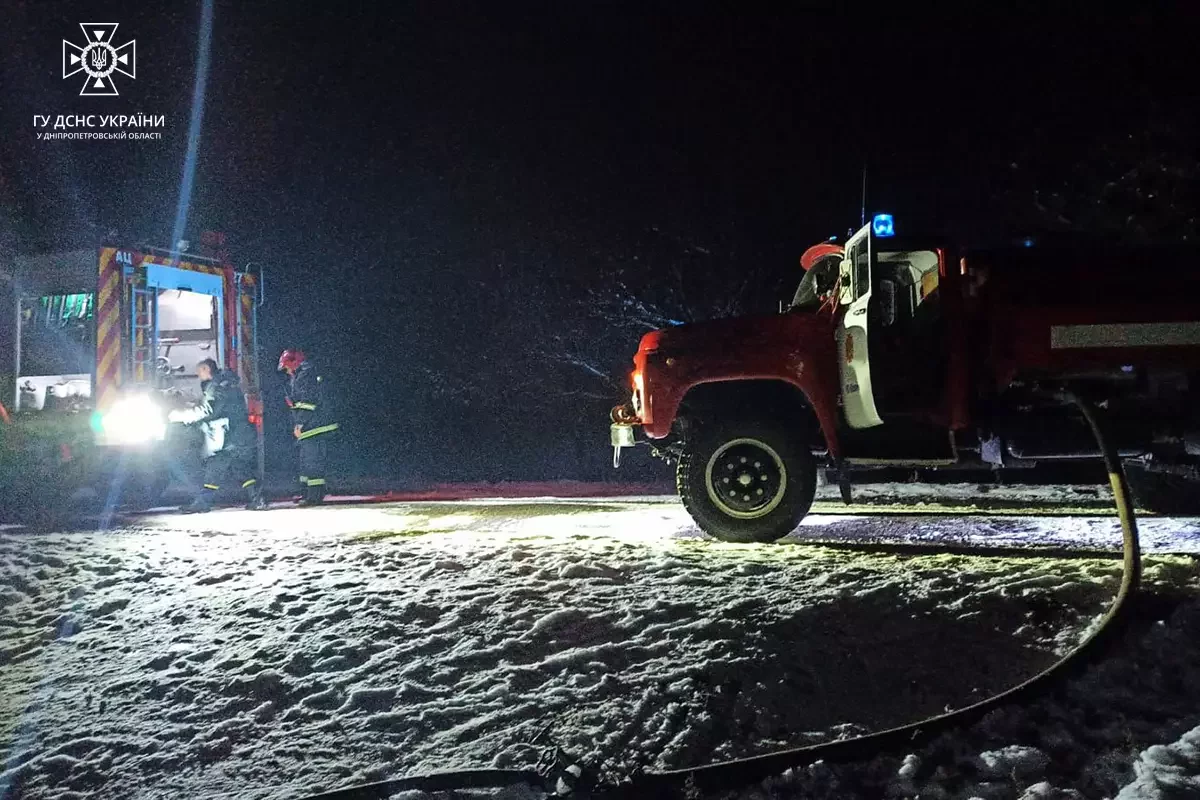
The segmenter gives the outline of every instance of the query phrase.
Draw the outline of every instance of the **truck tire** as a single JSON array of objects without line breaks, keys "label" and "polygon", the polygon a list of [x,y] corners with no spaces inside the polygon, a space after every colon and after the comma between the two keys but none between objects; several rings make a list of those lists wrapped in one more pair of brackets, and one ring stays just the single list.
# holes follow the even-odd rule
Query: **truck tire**
[{"label": "truck tire", "polygon": [[1200,516],[1200,482],[1174,473],[1149,470],[1139,464],[1126,464],[1126,475],[1136,506],[1152,513],[1170,516]]},{"label": "truck tire", "polygon": [[794,531],[810,509],[815,493],[817,473],[814,458],[797,437],[764,422],[746,420],[720,423],[705,427],[684,449],[676,468],[677,489],[684,506],[700,528],[713,537],[726,542],[761,543],[776,541]]}]

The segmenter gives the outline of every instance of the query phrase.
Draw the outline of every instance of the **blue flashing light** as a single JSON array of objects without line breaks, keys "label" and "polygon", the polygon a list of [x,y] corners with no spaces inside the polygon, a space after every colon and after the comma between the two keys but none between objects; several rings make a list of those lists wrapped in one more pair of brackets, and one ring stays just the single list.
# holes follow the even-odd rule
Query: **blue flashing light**
[{"label": "blue flashing light", "polygon": [[1022,245],[1027,248],[1032,248],[1034,245],[1034,239],[1027,237],[1022,241]]},{"label": "blue flashing light", "polygon": [[873,217],[872,224],[872,228],[873,234],[877,237],[889,237],[894,236],[894,229],[893,216],[890,214],[878,214]]}]

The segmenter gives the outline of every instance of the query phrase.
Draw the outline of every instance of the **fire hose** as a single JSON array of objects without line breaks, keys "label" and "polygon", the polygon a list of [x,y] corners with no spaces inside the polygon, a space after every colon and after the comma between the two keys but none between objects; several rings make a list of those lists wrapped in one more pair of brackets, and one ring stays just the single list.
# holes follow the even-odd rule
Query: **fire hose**
[{"label": "fire hose", "polygon": [[587,771],[564,760],[558,750],[546,750],[536,768],[521,770],[492,769],[436,773],[376,782],[308,796],[303,800],[364,800],[368,798],[385,798],[398,791],[415,789],[429,791],[466,788],[499,787],[522,783],[540,787],[552,794],[597,800],[633,800],[637,798],[684,798],[745,786],[791,769],[819,762],[838,763],[857,761],[909,750],[944,733],[974,722],[996,708],[1028,700],[1086,663],[1117,630],[1117,624],[1138,587],[1141,575],[1141,558],[1136,519],[1120,459],[1106,437],[1097,409],[1087,400],[1069,391],[1057,397],[1078,407],[1093,434],[1103,456],[1122,529],[1123,560],[1121,581],[1116,596],[1097,626],[1077,646],[1046,669],[1011,688],[966,707],[893,728],[865,735],[684,769],[642,772],[618,784],[595,784]]}]

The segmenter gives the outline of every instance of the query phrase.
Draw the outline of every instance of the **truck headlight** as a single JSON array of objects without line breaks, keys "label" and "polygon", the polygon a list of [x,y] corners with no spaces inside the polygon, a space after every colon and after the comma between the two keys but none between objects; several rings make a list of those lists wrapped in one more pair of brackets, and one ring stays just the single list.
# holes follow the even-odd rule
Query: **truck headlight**
[{"label": "truck headlight", "polygon": [[167,426],[165,414],[161,406],[148,395],[139,394],[120,398],[101,419],[101,425],[106,442],[113,444],[138,444],[165,439]]}]

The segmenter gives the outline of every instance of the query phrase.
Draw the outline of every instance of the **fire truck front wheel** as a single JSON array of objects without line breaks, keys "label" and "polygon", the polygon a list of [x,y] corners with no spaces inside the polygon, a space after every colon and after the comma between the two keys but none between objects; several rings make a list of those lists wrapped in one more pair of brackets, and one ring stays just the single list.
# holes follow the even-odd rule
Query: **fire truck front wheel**
[{"label": "fire truck front wheel", "polygon": [[702,530],[717,539],[730,542],[773,542],[792,532],[806,515],[813,501],[817,480],[815,460],[799,438],[764,422],[748,420],[713,424],[700,431],[685,447],[676,469],[677,489],[684,506]]}]

